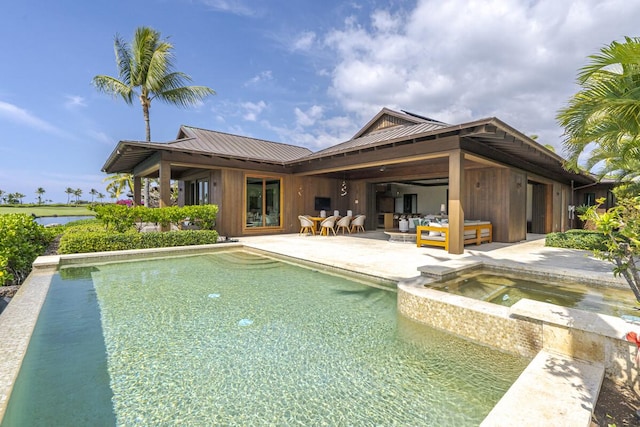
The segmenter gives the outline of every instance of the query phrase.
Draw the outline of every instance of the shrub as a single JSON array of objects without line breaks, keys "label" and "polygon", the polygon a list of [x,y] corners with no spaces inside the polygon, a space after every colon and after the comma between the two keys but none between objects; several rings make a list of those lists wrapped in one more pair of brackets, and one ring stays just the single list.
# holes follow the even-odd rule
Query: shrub
[{"label": "shrub", "polygon": [[137,233],[131,231],[124,233],[117,233],[105,231],[90,231],[78,233],[67,233],[62,236],[58,250],[60,254],[82,253],[133,249],[184,246],[217,243],[218,233],[212,230],[200,230],[198,231],[160,232]]},{"label": "shrub", "polygon": [[30,215],[22,214],[5,214],[0,216],[0,285],[11,284],[21,284],[31,271],[33,261],[39,256],[43,254],[53,238],[54,234],[41,225],[37,224]]},{"label": "shrub", "polygon": [[593,251],[601,251],[606,249],[606,237],[602,232],[578,229],[562,232],[550,233],[546,235],[545,245],[551,247],[586,250]]},{"label": "shrub", "polygon": [[188,220],[203,230],[213,230],[215,226],[215,221],[218,211],[217,205],[199,205],[179,207],[149,208],[143,206],[129,207],[125,205],[109,204],[111,205],[96,205],[90,208],[96,212],[96,218],[102,221],[105,225],[105,230],[114,230],[120,232],[124,232],[131,229],[135,224],[152,223],[157,223],[167,228],[171,225],[181,228],[182,221]]}]

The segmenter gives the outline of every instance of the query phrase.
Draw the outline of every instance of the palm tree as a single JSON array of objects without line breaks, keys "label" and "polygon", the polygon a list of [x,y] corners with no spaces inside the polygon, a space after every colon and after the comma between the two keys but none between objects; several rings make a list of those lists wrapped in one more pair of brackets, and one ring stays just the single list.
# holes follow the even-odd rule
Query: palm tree
[{"label": "palm tree", "polygon": [[[590,63],[579,70],[578,82],[582,89],[571,98],[567,106],[559,111],[557,118],[559,122],[565,129],[565,137],[564,146],[568,154],[568,168],[579,170],[578,158],[595,144],[595,148],[588,157],[586,167],[590,170],[597,165],[607,162],[608,156],[623,153],[640,159],[640,38],[625,37],[625,41],[621,43],[615,41],[601,49],[599,53],[589,56]],[[605,169],[616,166],[624,168],[626,163],[613,159]]]},{"label": "palm tree", "polygon": [[97,196],[98,200],[100,200],[101,204],[103,200],[106,196],[103,193],[99,192],[98,193]]},{"label": "palm tree", "polygon": [[94,199],[94,198],[98,193],[99,192],[95,189],[93,188],[89,191],[89,195],[90,193],[92,197],[91,199],[91,203],[93,203]]},{"label": "palm tree", "polygon": [[19,192],[15,192],[17,193],[14,193],[14,198],[20,201],[19,202],[21,205],[23,202],[22,198],[26,197],[26,195]]},{"label": "palm tree", "polygon": [[103,179],[103,183],[109,181],[106,187],[106,189],[115,199],[119,198],[121,194],[125,194],[133,191],[133,176],[130,174],[113,174]]},{"label": "palm tree", "polygon": [[42,204],[42,195],[46,192],[43,187],[38,187],[36,191],[37,196],[38,200],[38,205]]},{"label": "palm tree", "polygon": [[76,198],[76,206],[79,202],[79,200],[83,192],[82,189],[78,188],[74,190],[73,193]]},{"label": "palm tree", "polygon": [[1,190],[0,191],[0,202],[3,201],[4,201],[5,197],[3,196],[7,193],[5,191]]},{"label": "palm tree", "polygon": [[[174,46],[167,41],[160,39],[160,33],[148,27],[138,27],[135,32],[133,40],[130,45],[116,34],[114,45],[119,78],[103,75],[98,75],[93,78],[93,84],[100,91],[116,97],[121,97],[126,103],[132,105],[135,96],[141,103],[146,132],[146,141],[151,142],[149,111],[153,98],[170,104],[185,107],[196,105],[210,95],[216,94],[214,90],[205,86],[186,86],[185,84],[191,81],[191,77],[181,72],[174,71],[172,50]],[[147,179],[145,183],[145,205],[148,201],[149,184]]]},{"label": "palm tree", "polygon": [[74,189],[70,187],[67,187],[65,191],[68,197],[67,202],[68,205],[70,202],[70,197],[73,193],[74,195]]}]

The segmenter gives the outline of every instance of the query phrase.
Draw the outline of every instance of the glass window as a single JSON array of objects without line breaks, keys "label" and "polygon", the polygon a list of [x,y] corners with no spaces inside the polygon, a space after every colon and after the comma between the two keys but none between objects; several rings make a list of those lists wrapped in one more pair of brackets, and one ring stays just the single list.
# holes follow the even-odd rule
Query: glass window
[{"label": "glass window", "polygon": [[595,205],[596,203],[595,197],[595,193],[585,193],[584,196],[584,205],[591,206]]},{"label": "glass window", "polygon": [[246,227],[279,227],[281,223],[280,202],[281,204],[281,179],[265,178],[247,177],[246,182]]},{"label": "glass window", "polygon": [[194,205],[202,205],[209,204],[209,180],[197,180],[190,183],[190,195],[188,203]]}]

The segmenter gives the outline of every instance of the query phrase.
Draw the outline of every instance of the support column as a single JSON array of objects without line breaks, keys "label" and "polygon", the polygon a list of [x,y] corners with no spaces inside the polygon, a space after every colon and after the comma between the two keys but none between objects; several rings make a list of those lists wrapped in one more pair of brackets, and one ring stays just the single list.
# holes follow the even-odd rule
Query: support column
[{"label": "support column", "polygon": [[170,184],[171,170],[170,163],[167,161],[161,161],[159,169],[159,207],[166,207],[171,206],[171,202],[170,198],[171,192]]},{"label": "support column", "polygon": [[135,206],[140,206],[142,203],[142,180],[140,176],[134,175],[133,178],[133,201]]},{"label": "support column", "polygon": [[449,231],[449,253],[454,254],[462,254],[464,251],[464,208],[462,199],[464,184],[464,154],[460,149],[449,153],[449,196],[448,209]]}]

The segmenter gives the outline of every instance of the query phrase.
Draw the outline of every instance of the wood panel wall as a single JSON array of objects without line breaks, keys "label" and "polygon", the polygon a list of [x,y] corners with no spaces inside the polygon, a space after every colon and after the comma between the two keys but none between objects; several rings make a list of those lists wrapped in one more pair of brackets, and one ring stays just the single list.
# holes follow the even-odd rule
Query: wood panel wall
[{"label": "wood panel wall", "polygon": [[489,220],[493,225],[493,237],[496,242],[513,242],[526,239],[526,174],[515,169],[494,167],[496,168],[471,169],[466,171],[463,205],[465,219]]}]

